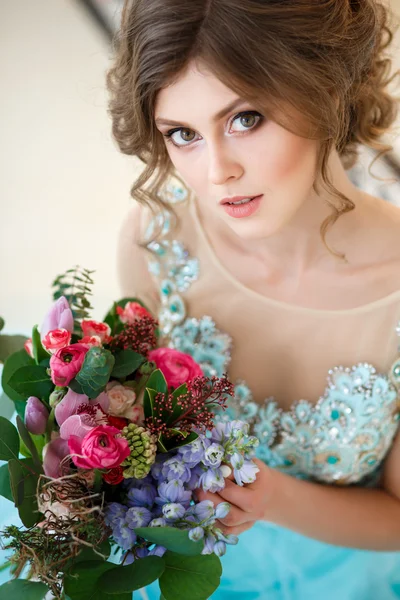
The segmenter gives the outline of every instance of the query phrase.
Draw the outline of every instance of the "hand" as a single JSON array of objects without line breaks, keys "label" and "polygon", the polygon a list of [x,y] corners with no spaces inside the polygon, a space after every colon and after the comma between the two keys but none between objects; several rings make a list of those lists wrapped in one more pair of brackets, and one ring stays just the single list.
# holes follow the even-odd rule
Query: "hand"
[{"label": "hand", "polygon": [[199,502],[205,500],[210,500],[216,505],[224,501],[230,503],[231,508],[227,516],[223,519],[216,521],[216,526],[222,530],[224,534],[232,534],[237,535],[249,529],[258,521],[266,518],[267,510],[271,495],[273,471],[265,463],[258,459],[253,459],[260,470],[257,474],[255,482],[242,486],[237,485],[234,480],[233,475],[225,478],[225,488],[217,493],[205,492],[199,488],[194,492]]}]

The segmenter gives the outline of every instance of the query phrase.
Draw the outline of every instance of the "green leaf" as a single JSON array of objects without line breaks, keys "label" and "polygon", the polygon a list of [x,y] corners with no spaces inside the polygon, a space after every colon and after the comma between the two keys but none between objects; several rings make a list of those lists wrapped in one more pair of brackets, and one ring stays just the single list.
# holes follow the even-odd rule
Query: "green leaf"
[{"label": "green leaf", "polygon": [[5,322],[3,318],[1,316],[0,319],[0,331],[4,328],[5,324]]},{"label": "green leaf", "polygon": [[42,582],[34,582],[22,579],[15,579],[10,581],[9,581],[0,586],[0,600],[43,600],[50,589]]},{"label": "green leaf", "polygon": [[81,385],[77,382],[75,378],[73,379],[72,379],[68,385],[68,387],[72,389],[75,393],[82,394],[84,393]]},{"label": "green leaf", "polygon": [[135,561],[131,564],[127,566],[119,566],[103,574],[99,579],[97,583],[99,589],[109,594],[126,593],[140,589],[150,584],[161,576],[165,568],[165,564],[163,559],[157,556],[149,556]]},{"label": "green leaf", "polygon": [[18,415],[16,421],[19,434],[26,447],[29,451],[36,469],[43,474],[42,464],[37,449],[33,440],[31,436],[24,423]]},{"label": "green leaf", "polygon": [[176,403],[179,396],[187,394],[188,389],[185,383],[175,389],[172,395],[173,397],[173,411],[171,415],[167,420],[167,425],[173,423],[183,414],[184,408]]},{"label": "green leaf", "polygon": [[156,369],[149,378],[147,382],[146,387],[157,391],[157,392],[166,393],[168,392],[168,386],[165,377],[160,369]]},{"label": "green leaf", "polygon": [[17,402],[25,404],[27,397],[18,393],[9,386],[8,382],[11,377],[17,370],[23,366],[31,365],[35,364],[34,360],[28,354],[25,349],[19,351],[14,353],[8,357],[4,365],[1,381],[1,385],[5,394],[13,401],[16,403],[17,411]]},{"label": "green leaf", "polygon": [[115,361],[114,367],[111,373],[111,376],[117,378],[126,377],[134,373],[140,366],[142,364],[146,362],[146,358],[140,354],[135,352],[131,349],[127,349],[118,352],[114,355]]},{"label": "green leaf", "polygon": [[163,436],[162,444],[166,447],[167,451],[170,451],[191,443],[198,438],[198,434],[194,432],[190,432],[185,439],[182,440],[180,436],[185,433],[178,430],[171,430],[181,435],[177,438],[178,437],[166,438]]},{"label": "green leaf", "polygon": [[42,345],[41,338],[37,325],[34,325],[32,332],[32,347],[34,358],[38,365],[42,360],[49,359],[49,354]]},{"label": "green leaf", "polygon": [[195,556],[185,556],[167,551],[163,556],[166,566],[166,568],[159,581],[161,591],[166,600],[205,600],[209,598],[219,585],[222,572],[221,563],[218,557],[214,554]]},{"label": "green leaf", "polygon": [[143,404],[144,414],[145,418],[151,418],[153,415],[154,403],[154,399],[158,392],[154,389],[150,389],[146,387],[144,394],[143,400]]},{"label": "green leaf", "polygon": [[4,335],[0,335],[0,363],[4,363],[9,356],[14,353],[24,348],[24,344],[27,339],[25,336],[19,335],[6,335],[2,334]]},{"label": "green leaf", "polygon": [[111,373],[113,369],[115,361],[114,357],[110,351],[93,345],[86,354],[83,364],[75,380],[81,385],[83,392],[91,399],[96,398],[104,389],[110,378]]},{"label": "green leaf", "polygon": [[36,492],[37,488],[38,477],[33,460],[28,458],[18,460],[12,459],[8,461],[8,465],[10,476],[11,489],[16,507],[17,506],[21,520],[26,527],[31,527],[42,519],[42,515],[38,511]]},{"label": "green leaf", "polygon": [[[76,564],[64,578],[64,585],[65,593],[73,600],[117,600],[117,597],[105,593],[97,586],[97,582],[101,575],[106,572],[115,568],[115,564],[105,561],[99,560],[97,561],[91,560]],[[118,600],[132,600],[132,593],[118,595]]]},{"label": "green leaf", "polygon": [[0,460],[9,460],[14,458],[18,459],[20,443],[17,429],[15,427],[12,423],[3,417],[0,417]]},{"label": "green leaf", "polygon": [[4,393],[0,393],[0,416],[3,416],[4,418],[11,419],[14,413],[15,409],[15,405],[9,397],[5,394]]},{"label": "green leaf", "polygon": [[204,547],[204,541],[201,540],[194,542],[189,538],[187,530],[181,530],[171,527],[165,526],[167,527],[147,527],[135,528],[135,533],[139,536],[149,541],[165,547],[167,549],[177,553],[189,556],[195,556],[200,554]]},{"label": "green leaf", "polygon": [[10,476],[8,466],[8,462],[0,467],[0,495],[9,500],[14,502],[11,489],[10,482]]},{"label": "green leaf", "polygon": [[26,398],[30,396],[35,396],[39,398],[44,398],[48,399],[54,388],[54,384],[49,376],[45,367],[36,365],[24,366],[15,371],[9,380],[8,385],[19,394],[22,394]]}]

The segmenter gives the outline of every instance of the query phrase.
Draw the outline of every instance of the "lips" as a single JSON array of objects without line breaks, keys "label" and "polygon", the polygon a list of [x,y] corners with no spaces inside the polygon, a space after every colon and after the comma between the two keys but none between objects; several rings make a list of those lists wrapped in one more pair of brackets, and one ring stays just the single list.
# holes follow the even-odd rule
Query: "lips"
[{"label": "lips", "polygon": [[227,204],[231,204],[245,200],[249,199],[251,200],[258,196],[256,195],[252,196],[248,195],[246,196],[236,196],[222,199],[220,202],[221,205]]}]

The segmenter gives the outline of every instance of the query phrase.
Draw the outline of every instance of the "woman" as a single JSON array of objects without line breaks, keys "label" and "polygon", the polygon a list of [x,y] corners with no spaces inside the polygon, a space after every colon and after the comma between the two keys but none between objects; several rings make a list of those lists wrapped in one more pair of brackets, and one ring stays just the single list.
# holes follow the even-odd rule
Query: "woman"
[{"label": "woman", "polygon": [[[229,480],[220,494],[199,493],[199,499],[228,500],[232,509],[220,526],[227,532],[240,534],[239,544],[223,557],[224,574],[213,600],[294,599],[388,600],[400,597],[400,438],[398,434],[400,385],[399,329],[400,313],[400,211],[396,207],[355,187],[346,172],[357,162],[357,145],[364,144],[382,152],[391,149],[379,140],[394,125],[398,102],[388,91],[390,61],[384,53],[392,38],[387,9],[379,2],[339,0],[137,0],[125,3],[115,62],[108,74],[113,134],[122,152],[139,157],[146,167],[130,192],[136,201],[120,232],[119,273],[124,296],[140,295],[159,316],[161,330],[168,344],[194,356],[207,374],[227,372],[237,389],[227,415],[248,420],[260,440],[258,481],[242,488]],[[185,186],[166,188],[169,176],[176,176]],[[159,598],[158,585],[147,588],[148,598]]]}]

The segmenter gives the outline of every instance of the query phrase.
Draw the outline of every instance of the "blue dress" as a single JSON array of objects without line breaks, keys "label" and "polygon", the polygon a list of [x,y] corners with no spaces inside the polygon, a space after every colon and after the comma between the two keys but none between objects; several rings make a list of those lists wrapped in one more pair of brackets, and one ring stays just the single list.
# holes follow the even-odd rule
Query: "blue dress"
[{"label": "blue dress", "polygon": [[[315,406],[303,400],[294,404],[291,410],[283,411],[271,397],[261,404],[254,401],[248,385],[242,380],[235,385],[235,397],[221,419],[240,418],[250,422],[252,433],[260,439],[258,456],[270,466],[300,478],[331,484],[377,486],[383,463],[399,427],[400,411],[399,397],[400,355],[394,356],[390,373],[379,373],[371,364],[360,362],[351,367],[335,367],[329,372],[328,387]],[[259,522],[249,530],[240,534],[238,546],[229,546],[222,559],[223,571],[220,588],[211,596],[212,600],[392,600],[400,598],[400,552],[375,552],[335,546],[310,538],[271,523]],[[208,316],[195,318],[187,314],[186,292],[199,278],[201,266],[196,257],[190,255],[181,241],[168,235],[171,230],[168,217],[159,215],[151,221],[146,233],[148,241],[157,227],[162,227],[162,237],[157,242],[149,241],[146,248],[150,251],[149,269],[158,282],[161,301],[159,320],[167,345],[192,355],[207,375],[222,375],[229,365],[232,349],[232,339]],[[166,200],[177,204],[186,197],[186,190],[170,185]],[[143,599],[160,600],[159,584],[152,584],[143,591]]]}]

